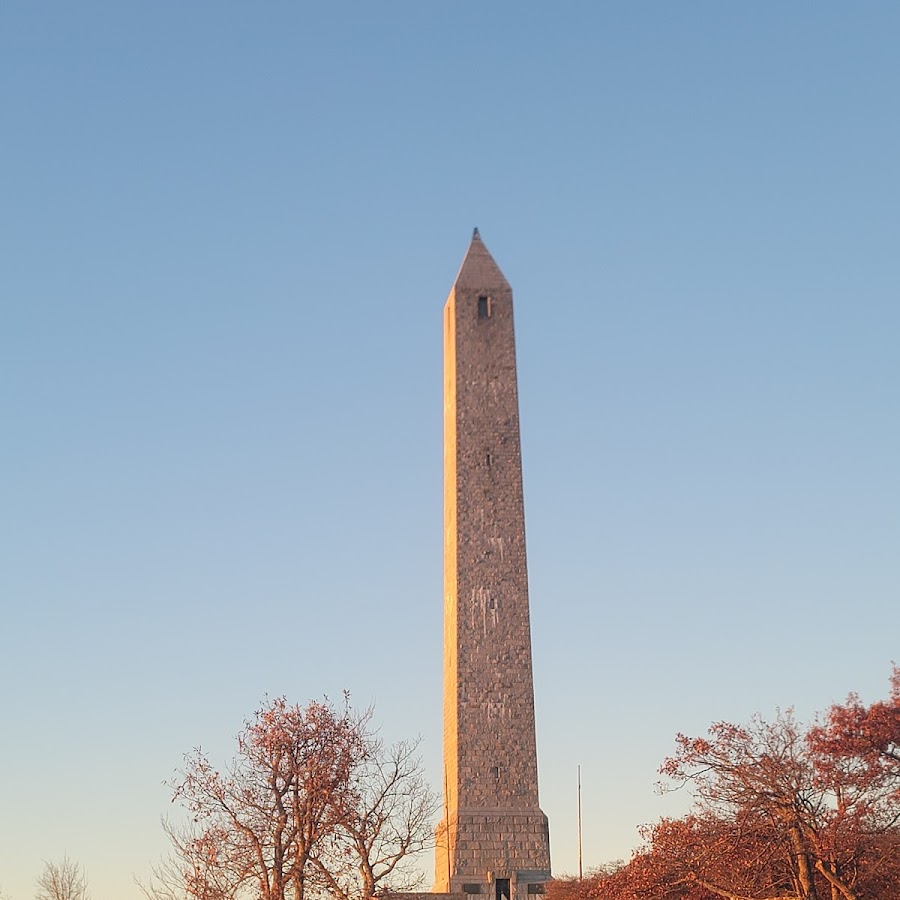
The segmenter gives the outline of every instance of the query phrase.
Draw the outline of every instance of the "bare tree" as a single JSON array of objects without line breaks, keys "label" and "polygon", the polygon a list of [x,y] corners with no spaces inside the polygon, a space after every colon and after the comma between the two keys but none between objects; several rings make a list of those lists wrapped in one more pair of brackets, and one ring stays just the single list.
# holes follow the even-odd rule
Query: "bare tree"
[{"label": "bare tree", "polygon": [[34,900],[88,900],[88,894],[86,878],[80,864],[64,856],[61,862],[46,861],[43,871],[37,881],[37,889]]},{"label": "bare tree", "polygon": [[412,864],[415,854],[433,846],[433,821],[438,805],[437,799],[425,780],[418,752],[419,741],[400,742],[386,748],[381,739],[365,730],[368,720],[366,716],[361,723],[365,737],[365,750],[352,771],[349,803],[344,806],[327,853],[315,860],[329,895],[339,900],[363,900],[383,891],[408,892],[420,886],[422,875]]}]

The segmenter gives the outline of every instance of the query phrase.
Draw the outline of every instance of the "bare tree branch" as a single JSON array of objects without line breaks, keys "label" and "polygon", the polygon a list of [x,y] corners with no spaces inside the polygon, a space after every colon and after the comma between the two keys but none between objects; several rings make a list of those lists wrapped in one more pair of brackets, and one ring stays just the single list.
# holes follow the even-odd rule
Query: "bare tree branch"
[{"label": "bare tree branch", "polygon": [[87,882],[83,871],[78,863],[64,856],[61,862],[45,861],[44,868],[37,881],[35,900],[88,900]]}]

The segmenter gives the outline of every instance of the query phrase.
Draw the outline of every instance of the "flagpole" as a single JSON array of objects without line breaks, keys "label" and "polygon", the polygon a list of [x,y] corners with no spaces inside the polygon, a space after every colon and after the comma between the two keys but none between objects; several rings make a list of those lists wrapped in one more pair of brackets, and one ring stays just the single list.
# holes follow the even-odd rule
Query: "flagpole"
[{"label": "flagpole", "polygon": [[578,821],[578,873],[579,881],[583,879],[582,849],[582,820],[581,797],[581,765],[577,766],[577,799]]}]

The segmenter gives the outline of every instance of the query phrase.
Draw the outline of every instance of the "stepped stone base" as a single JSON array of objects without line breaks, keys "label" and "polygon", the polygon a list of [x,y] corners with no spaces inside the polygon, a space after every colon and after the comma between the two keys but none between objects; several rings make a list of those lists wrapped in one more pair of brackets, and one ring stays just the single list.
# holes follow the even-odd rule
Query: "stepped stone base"
[{"label": "stepped stone base", "polygon": [[474,895],[482,895],[488,900],[526,900],[528,894],[543,894],[543,883],[551,879],[548,819],[541,810],[482,810],[461,811],[454,817],[441,822],[436,831],[436,872],[433,897],[440,893],[464,894],[470,900],[475,900]]},{"label": "stepped stone base", "polygon": [[467,895],[463,894],[427,892],[388,892],[383,894],[378,895],[379,900],[468,900]]}]

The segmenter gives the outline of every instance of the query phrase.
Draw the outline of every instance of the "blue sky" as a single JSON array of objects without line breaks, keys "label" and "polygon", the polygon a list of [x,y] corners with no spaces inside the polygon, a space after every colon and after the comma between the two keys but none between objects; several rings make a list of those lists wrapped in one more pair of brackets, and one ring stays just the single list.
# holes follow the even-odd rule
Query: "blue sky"
[{"label": "blue sky", "polygon": [[349,689],[360,706],[374,701],[386,737],[421,734],[429,776],[440,785],[441,559],[441,308],[475,224],[515,290],[542,801],[549,818],[555,871],[575,871],[575,769],[583,766],[586,865],[629,855],[640,825],[685,803],[654,795],[655,772],[677,732],[794,704],[802,718],[857,689],[868,700],[884,695],[900,629],[900,311],[900,116],[900,9],[893,3],[197,3],[4,2],[0,9],[0,761],[0,888],[13,900],[29,898],[42,861],[68,854],[86,867],[96,900],[138,898],[133,882],[165,848],[158,818],[170,811],[165,780],[194,745],[223,760],[240,725],[266,693],[303,701]]}]

